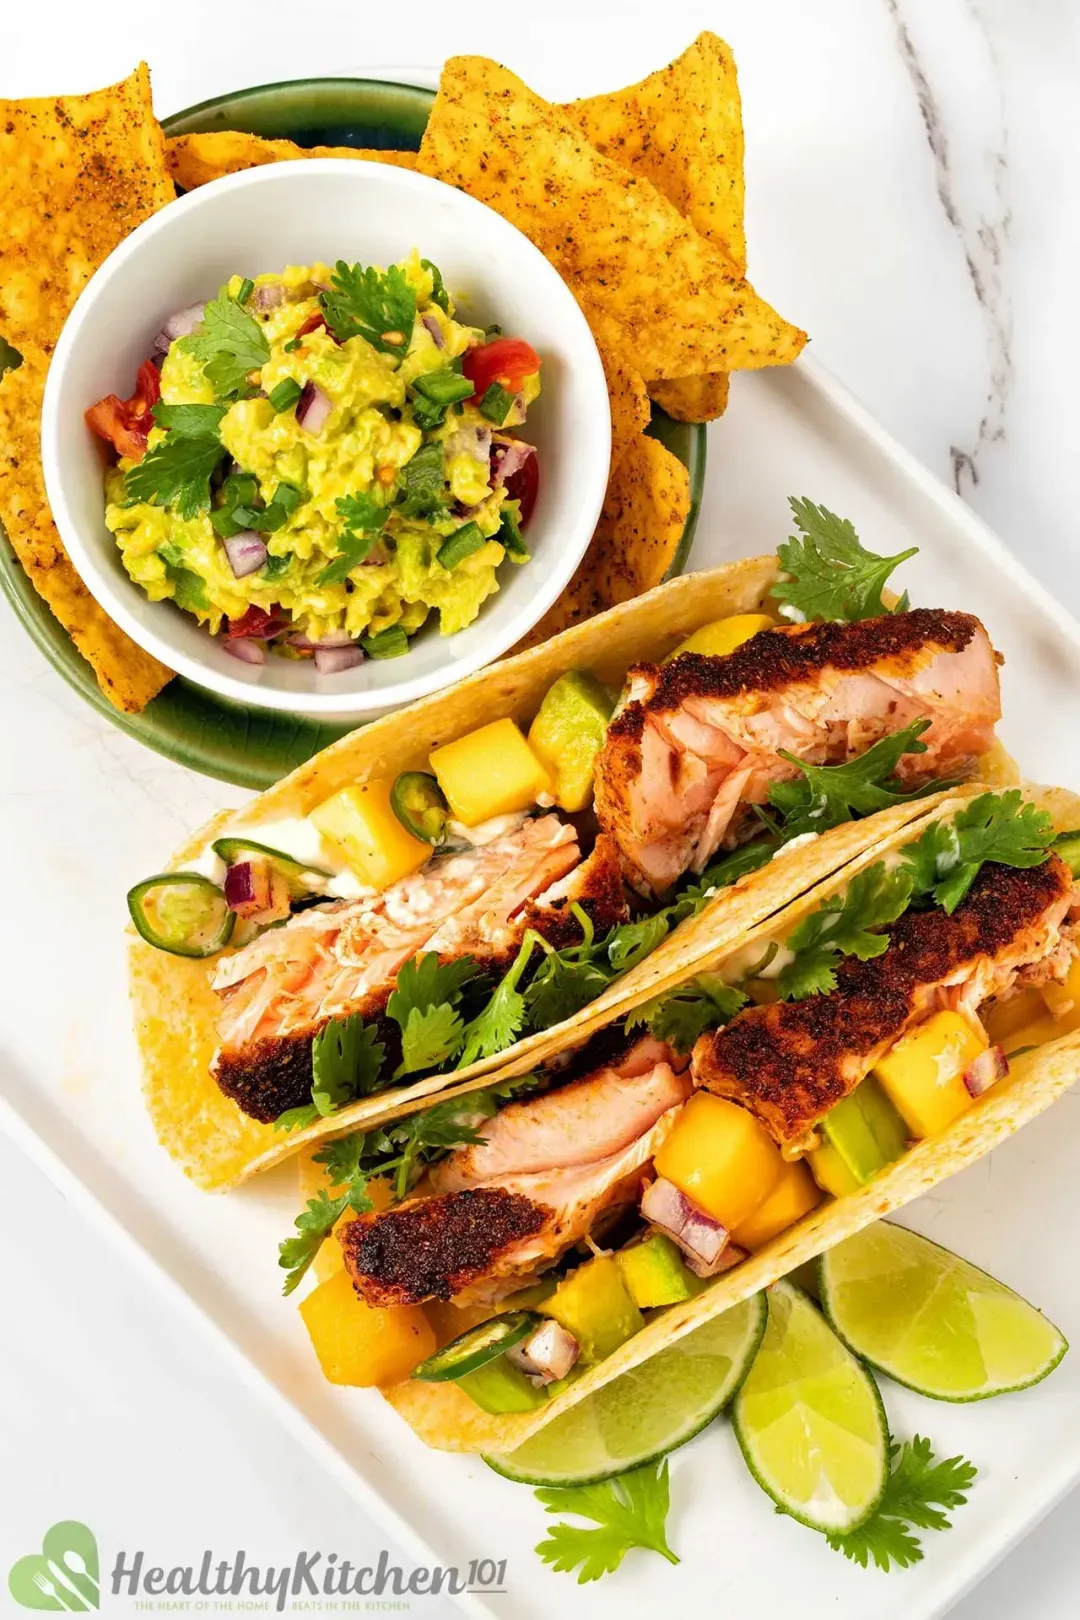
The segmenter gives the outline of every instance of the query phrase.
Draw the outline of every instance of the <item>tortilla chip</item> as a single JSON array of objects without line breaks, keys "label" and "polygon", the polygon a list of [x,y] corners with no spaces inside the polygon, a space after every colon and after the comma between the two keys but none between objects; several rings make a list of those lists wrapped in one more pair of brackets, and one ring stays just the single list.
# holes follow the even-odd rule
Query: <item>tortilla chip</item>
[{"label": "tortilla chip", "polygon": [[729,391],[729,373],[721,371],[686,378],[649,381],[648,386],[649,397],[675,420],[693,423],[707,422],[719,418],[727,407]]},{"label": "tortilla chip", "polygon": [[571,102],[561,110],[576,118],[593,147],[625,168],[649,180],[700,233],[726,256],[739,275],[746,273],[746,247],[743,223],[745,192],[743,168],[744,140],[735,62],[728,46],[716,34],[705,32],[674,62],[624,90]]},{"label": "tortilla chip", "polygon": [[322,146],[306,148],[284,139],[267,139],[244,131],[213,131],[193,133],[170,138],[165,143],[168,167],[177,186],[188,191],[229,174],[270,163],[323,157],[357,159],[415,169],[418,155],[413,152]]},{"label": "tortilla chip", "polygon": [[50,516],[42,474],[39,424],[48,358],[42,349],[24,344],[22,364],[0,376],[0,522],[24,571],[95,673],[102,692],[121,712],[139,713],[172,677],[172,673],[129,639],[104,612],[77,575]]},{"label": "tortilla chip", "polygon": [[460,188],[494,207],[528,236],[556,267],[580,301],[600,342],[635,359],[644,375],[657,378],[682,377],[708,371],[751,368],[792,362],[806,341],[805,334],[783,321],[648,180],[634,176],[587,144],[577,121],[544,101],[504,67],[481,57],[454,57],[446,65],[420,151],[419,170]]},{"label": "tortilla chip", "polygon": [[76,297],[103,260],[137,226],[176,195],[166,167],[162,133],[153,115],[148,71],[144,62],[124,81],[89,95],[0,102],[0,213],[5,225],[0,241],[0,334],[23,352],[28,344],[50,352]]},{"label": "tortilla chip", "polygon": [[602,347],[600,352],[607,383],[612,424],[610,470],[613,475],[634,440],[643,433],[649,424],[651,413],[649,396],[644,379],[619,353]]},{"label": "tortilla chip", "polygon": [[674,559],[690,512],[689,474],[685,466],[659,441],[641,434],[629,446],[612,475],[599,523],[583,560],[566,589],[515,651],[534,645],[613,606],[632,600],[662,582]]}]

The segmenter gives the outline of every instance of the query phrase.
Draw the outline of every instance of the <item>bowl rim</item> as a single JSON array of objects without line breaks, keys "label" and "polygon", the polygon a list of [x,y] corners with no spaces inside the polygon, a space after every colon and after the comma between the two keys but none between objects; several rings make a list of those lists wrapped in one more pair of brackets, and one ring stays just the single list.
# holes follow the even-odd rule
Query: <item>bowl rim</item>
[{"label": "bowl rim", "polygon": [[[138,645],[197,686],[238,704],[310,718],[359,720],[398,708],[453,684],[502,658],[542,617],[569,582],[588,548],[606,493],[610,456],[610,407],[600,352],[575,297],[556,269],[519,229],[483,202],[436,179],[393,165],[350,158],[317,158],[279,162],[239,171],[184,194],[144,221],[109,254],[81,292],[62,329],[48,370],[41,416],[42,461],[46,490],[56,527],[81,579],[102,608]],[[501,633],[470,655],[455,654],[448,636],[444,661],[427,675],[407,677],[376,690],[294,692],[244,678],[212,669],[142,623],[98,564],[92,547],[85,543],[67,501],[59,399],[70,355],[93,318],[99,296],[116,271],[139,253],[148,239],[178,226],[213,195],[279,183],[300,173],[309,178],[330,173],[415,193],[419,202],[436,190],[465,214],[497,220],[496,229],[513,233],[536,262],[538,274],[577,331],[574,362],[595,400],[602,438],[594,467],[582,467],[577,504],[580,543],[560,547],[556,562]]]}]

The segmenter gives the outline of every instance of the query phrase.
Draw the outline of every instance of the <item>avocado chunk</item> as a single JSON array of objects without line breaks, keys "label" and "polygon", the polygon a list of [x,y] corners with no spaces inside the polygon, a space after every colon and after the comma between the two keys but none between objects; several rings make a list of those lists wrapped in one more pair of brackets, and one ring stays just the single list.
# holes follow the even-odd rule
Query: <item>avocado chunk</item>
[{"label": "avocado chunk", "polygon": [[494,1415],[533,1410],[546,1404],[548,1397],[547,1392],[534,1386],[525,1374],[503,1355],[460,1377],[456,1382],[484,1411]]},{"label": "avocado chunk", "polygon": [[573,812],[585,809],[591,803],[594,761],[605,739],[607,726],[614,707],[614,698],[594,677],[584,671],[570,670],[558,678],[549,689],[529,730],[528,742],[553,779],[556,801],[565,810]]},{"label": "avocado chunk", "polygon": [[[862,1186],[906,1151],[909,1133],[907,1126],[877,1080],[869,1074],[849,1096],[831,1110],[822,1121],[820,1127],[826,1149],[832,1149],[818,1163],[811,1154],[811,1163],[815,1173],[838,1161],[855,1186]],[[840,1191],[854,1190],[840,1177],[845,1182]]]},{"label": "avocado chunk", "polygon": [[597,1361],[604,1359],[644,1326],[644,1320],[625,1283],[622,1270],[613,1256],[600,1255],[584,1263],[562,1281],[548,1300],[539,1305],[540,1313],[553,1317],[574,1336],[580,1347],[583,1359]]},{"label": "avocado chunk", "polygon": [[616,1259],[633,1303],[642,1310],[674,1303],[693,1297],[697,1280],[684,1263],[676,1245],[663,1233],[653,1232],[639,1242],[632,1244],[618,1253]]},{"label": "avocado chunk", "polygon": [[1059,856],[1069,867],[1074,877],[1080,876],[1080,831],[1071,830],[1062,833],[1055,838],[1051,846],[1052,851]]}]

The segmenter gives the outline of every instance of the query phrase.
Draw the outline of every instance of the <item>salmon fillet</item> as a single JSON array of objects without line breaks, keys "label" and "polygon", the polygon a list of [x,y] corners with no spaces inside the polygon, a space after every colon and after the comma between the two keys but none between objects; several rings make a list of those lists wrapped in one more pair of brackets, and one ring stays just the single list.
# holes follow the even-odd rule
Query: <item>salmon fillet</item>
[{"label": "salmon fillet", "polygon": [[395,1065],[399,1030],[384,1012],[401,966],[409,959],[434,950],[444,961],[469,955],[492,972],[509,965],[528,926],[560,946],[580,938],[580,928],[569,907],[577,901],[601,932],[627,916],[616,849],[603,835],[583,861],[574,828],[549,814],[529,819],[488,845],[438,858],[376,896],[301,912],[281,928],[268,930],[220,964],[212,985],[223,1001],[218,1026],[219,1046],[211,1067],[219,1086],[251,1117],[268,1122],[311,1099],[311,1041],[330,1020],[357,1013],[380,1024],[380,1034]]},{"label": "salmon fillet", "polygon": [[778,757],[781,749],[813,764],[840,764],[921,718],[932,722],[922,737],[926,752],[901,756],[896,775],[909,790],[935,777],[967,777],[990,745],[1001,711],[997,656],[980,621],[967,613],[920,609],[859,622],[785,626],[761,632],[724,658],[688,652],[663,665],[643,664],[630,669],[624,706],[610,726],[596,768],[595,805],[600,824],[616,839],[629,881],[643,893],[662,893],[687,870],[701,871],[722,843],[735,844],[753,820],[750,805],[766,803],[771,783],[798,775],[797,767]]},{"label": "salmon fillet", "polygon": [[939,909],[907,912],[887,930],[890,947],[881,955],[865,962],[846,956],[837,964],[837,989],[829,994],[745,1009],[722,1029],[702,1035],[693,1049],[691,1071],[696,1085],[749,1108],[781,1146],[799,1143],[827,1112],[850,1093],[908,1028],[941,1007],[958,1011],[978,1028],[978,1007],[1052,964],[1054,976],[1063,977],[1077,949],[1070,932],[1062,927],[1075,898],[1072,874],[1057,856],[1024,870],[987,862],[952,917]]},{"label": "salmon fillet", "polygon": [[650,1037],[633,1048],[626,1060],[543,1096],[511,1104],[483,1126],[487,1141],[451,1154],[428,1178],[433,1194],[412,1199],[384,1213],[362,1214],[339,1230],[346,1266],[360,1295],[370,1304],[417,1303],[425,1299],[492,1302],[526,1284],[624,1207],[636,1203],[645,1173],[692,1088],[688,1074],[674,1071],[669,1050]]}]

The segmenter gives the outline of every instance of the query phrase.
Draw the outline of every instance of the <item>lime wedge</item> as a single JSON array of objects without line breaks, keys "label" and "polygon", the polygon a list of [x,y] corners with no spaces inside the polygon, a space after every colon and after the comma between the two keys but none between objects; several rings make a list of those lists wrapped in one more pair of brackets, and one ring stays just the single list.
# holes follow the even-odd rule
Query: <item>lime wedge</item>
[{"label": "lime wedge", "polygon": [[1030,1387],[1052,1372],[1069,1348],[1064,1337],[1040,1312],[994,1278],[929,1240],[884,1220],[850,1237],[825,1254],[820,1261],[821,1301],[832,1325],[852,1350],[895,1380],[931,1398],[961,1403]]},{"label": "lime wedge", "polygon": [[756,1354],[766,1325],[765,1297],[760,1293],[740,1303],[606,1385],[557,1418],[511,1453],[485,1456],[485,1462],[505,1477],[534,1485],[563,1486],[596,1482],[643,1464],[682,1445],[713,1420],[731,1399]]},{"label": "lime wedge", "polygon": [[768,1321],[760,1349],[731,1409],[734,1430],[749,1470],[768,1495],[791,1516],[818,1531],[842,1533],[858,1527],[872,1515],[884,1492],[889,1472],[889,1438],[886,1416],[873,1378],[836,1336],[806,1295],[783,1279],[768,1290]]}]

